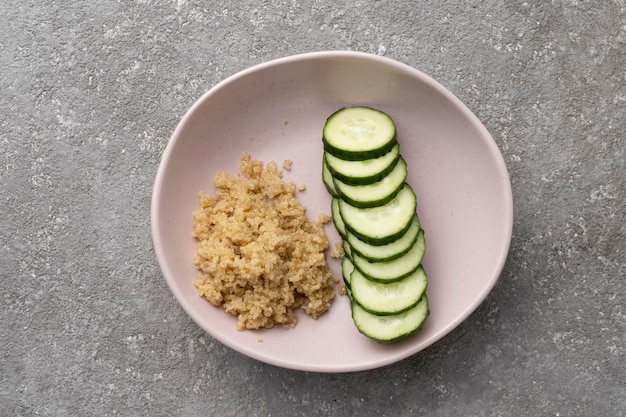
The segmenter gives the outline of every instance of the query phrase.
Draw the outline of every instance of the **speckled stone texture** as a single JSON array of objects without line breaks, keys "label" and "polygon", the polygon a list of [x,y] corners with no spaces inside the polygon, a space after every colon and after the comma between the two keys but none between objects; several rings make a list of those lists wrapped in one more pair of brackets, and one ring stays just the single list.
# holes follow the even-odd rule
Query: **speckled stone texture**
[{"label": "speckled stone texture", "polygon": [[[626,5],[624,0],[588,1],[363,0],[199,1],[28,0],[3,3],[0,15],[0,389],[0,415],[5,416],[480,416],[626,416],[626,165]],[[222,346],[192,323],[168,291],[152,250],[149,213],[151,189],[160,157],[179,118],[200,95],[222,79],[253,64],[298,52],[345,49],[376,53],[403,61],[436,78],[468,105],[486,125],[502,151],[511,175],[515,205],[514,235],[508,260],[498,285],[482,306],[460,327],[424,352],[382,369],[351,374],[312,374],[282,369],[254,361]]]}]

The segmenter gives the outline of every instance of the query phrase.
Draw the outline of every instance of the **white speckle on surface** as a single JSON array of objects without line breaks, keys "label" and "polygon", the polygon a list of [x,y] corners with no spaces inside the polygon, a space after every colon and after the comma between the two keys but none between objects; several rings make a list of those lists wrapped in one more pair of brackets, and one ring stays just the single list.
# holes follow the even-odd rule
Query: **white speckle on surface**
[{"label": "white speckle on surface", "polygon": [[140,352],[141,348],[140,346],[144,340],[144,338],[143,334],[139,334],[137,335],[129,336],[125,338],[126,346],[129,351],[137,356]]},{"label": "white speckle on surface", "polygon": [[174,0],[175,9],[178,11],[179,11],[187,4],[187,0]]},{"label": "white speckle on surface", "polygon": [[73,120],[67,118],[63,115],[61,114],[57,114],[57,120],[62,126],[70,128],[75,127],[81,126],[81,124]]},{"label": "white speckle on surface", "polygon": [[607,200],[614,200],[618,197],[616,193],[609,192],[610,186],[600,185],[599,187],[591,192],[589,199],[593,202],[601,202]]},{"label": "white speckle on surface", "polygon": [[104,32],[103,37],[106,39],[113,39],[117,37],[117,36],[121,34],[121,28],[119,25],[115,25],[115,26],[108,29]]}]

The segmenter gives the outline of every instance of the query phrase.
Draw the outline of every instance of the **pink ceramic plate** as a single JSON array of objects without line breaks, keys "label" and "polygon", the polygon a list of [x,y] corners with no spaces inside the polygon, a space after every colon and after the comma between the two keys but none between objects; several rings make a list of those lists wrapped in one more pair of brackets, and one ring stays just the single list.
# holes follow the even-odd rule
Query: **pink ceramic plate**
[{"label": "pink ceramic plate", "polygon": [[[249,68],[219,83],[196,102],[178,125],[163,156],[154,187],[151,216],[154,247],[160,266],[171,290],[184,309],[200,327],[227,346],[258,360],[286,368],[320,372],[343,372],[370,369],[393,363],[422,350],[449,333],[475,310],[493,288],[504,265],[511,239],[513,211],[511,187],[504,161],[493,139],[478,119],[452,94],[434,80],[413,68],[388,58],[356,52],[318,52],[278,59]],[[294,167],[285,176],[308,187],[299,197],[312,219],[322,212],[329,213],[330,198],[321,182],[322,128],[327,116],[340,107],[358,104],[376,107],[390,114],[396,122],[401,151],[409,166],[408,180],[418,196],[418,212],[426,233],[427,247],[424,265],[429,275],[428,293],[432,313],[419,333],[397,344],[381,345],[362,336],[352,323],[347,297],[338,297],[329,312],[316,321],[301,314],[297,328],[238,332],[235,328],[235,319],[198,296],[192,283],[198,276],[193,263],[196,242],[192,239],[192,213],[197,207],[199,190],[214,192],[213,177],[217,171],[238,172],[239,155],[244,151],[263,161],[292,159]],[[330,225],[327,231],[331,243],[340,239]],[[340,277],[339,261],[330,259],[332,270]]]}]

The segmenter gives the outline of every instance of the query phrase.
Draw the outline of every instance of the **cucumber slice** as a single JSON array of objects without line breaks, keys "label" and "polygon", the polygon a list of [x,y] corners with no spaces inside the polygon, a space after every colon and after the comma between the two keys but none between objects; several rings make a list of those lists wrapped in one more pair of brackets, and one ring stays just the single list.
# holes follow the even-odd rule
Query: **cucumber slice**
[{"label": "cucumber slice", "polygon": [[325,160],[325,158],[322,162],[322,179],[325,186],[330,195],[335,198],[340,197],[336,189],[334,182],[333,177],[329,169]]},{"label": "cucumber slice", "polygon": [[361,185],[370,184],[379,181],[392,171],[399,159],[399,154],[400,146],[396,143],[391,150],[382,156],[375,158],[363,160],[349,161],[338,158],[327,152],[324,152],[324,156],[327,166],[333,177],[346,184],[353,185]]},{"label": "cucumber slice", "polygon": [[345,224],[340,214],[339,209],[339,198],[334,197],[331,202],[331,216],[335,227],[340,236],[345,239],[347,231],[346,232]]},{"label": "cucumber slice", "polygon": [[391,283],[380,283],[372,281],[364,277],[355,267],[350,277],[350,287],[353,299],[361,307],[365,310],[373,314],[380,315],[387,315],[398,314],[408,310],[417,304],[423,296],[427,286],[427,276],[423,268],[420,265],[415,272],[401,280]]},{"label": "cucumber slice", "polygon": [[411,224],[406,233],[399,238],[392,242],[384,245],[371,245],[357,238],[354,234],[347,232],[345,239],[349,244],[352,251],[368,261],[372,262],[377,261],[389,261],[397,258],[409,251],[416,241],[420,230],[420,222],[416,213]]},{"label": "cucumber slice", "polygon": [[418,304],[409,310],[399,314],[381,316],[370,313],[361,308],[356,302],[351,302],[352,317],[355,324],[359,331],[366,336],[383,343],[389,343],[401,340],[416,332],[422,326],[429,314],[428,300],[425,293]]},{"label": "cucumber slice", "polygon": [[344,256],[352,260],[352,249],[347,240],[343,240],[342,243],[343,248],[344,252]]},{"label": "cucumber slice", "polygon": [[368,208],[383,205],[392,199],[399,192],[403,185],[407,176],[407,166],[404,159],[400,158],[394,169],[386,176],[379,181],[371,184],[363,185],[349,185],[342,182],[335,178],[335,188],[342,199],[352,206],[363,208]]},{"label": "cucumber slice", "polygon": [[339,158],[347,160],[361,160],[375,158],[384,155],[391,150],[396,143],[396,127],[392,119],[382,111],[362,106],[341,108],[328,118],[323,129],[323,136],[324,150]]},{"label": "cucumber slice", "polygon": [[341,264],[342,272],[342,276],[345,284],[348,289],[351,289],[351,278],[352,274],[355,269],[353,264],[352,263],[349,258],[345,257],[342,260]]},{"label": "cucumber slice", "polygon": [[381,206],[369,208],[358,208],[351,205],[342,199],[339,200],[339,211],[347,230],[363,241],[375,245],[381,245],[389,243],[401,237],[409,228],[416,211],[416,198],[414,193],[409,184],[405,183],[398,193],[392,200]]},{"label": "cucumber slice", "polygon": [[352,261],[355,267],[367,278],[378,282],[392,282],[397,281],[413,273],[420,265],[425,252],[425,242],[423,230],[420,230],[416,241],[409,251],[403,255],[390,261],[384,261],[370,262],[355,253],[352,254]]}]

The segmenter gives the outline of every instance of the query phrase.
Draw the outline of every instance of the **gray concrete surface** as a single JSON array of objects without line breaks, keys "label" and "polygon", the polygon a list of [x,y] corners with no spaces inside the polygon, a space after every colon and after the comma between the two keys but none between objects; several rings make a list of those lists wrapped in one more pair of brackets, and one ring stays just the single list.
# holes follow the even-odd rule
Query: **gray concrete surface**
[{"label": "gray concrete surface", "polygon": [[[0,415],[5,416],[586,416],[626,416],[626,228],[626,5],[623,0],[591,1],[481,1],[273,0],[269,1],[127,0],[29,0],[2,3],[0,17],[0,306]],[[151,188],[160,157],[179,118],[200,95],[229,74],[266,60],[304,51],[350,49],[381,54],[407,63],[435,77],[464,101],[488,127],[503,153],[511,175],[516,209],[511,253],[499,283],[483,305],[455,331],[425,351],[390,367],[353,374],[325,375],[286,370],[256,362],[220,345],[189,320],[167,289],[152,251],[149,218]]]}]

